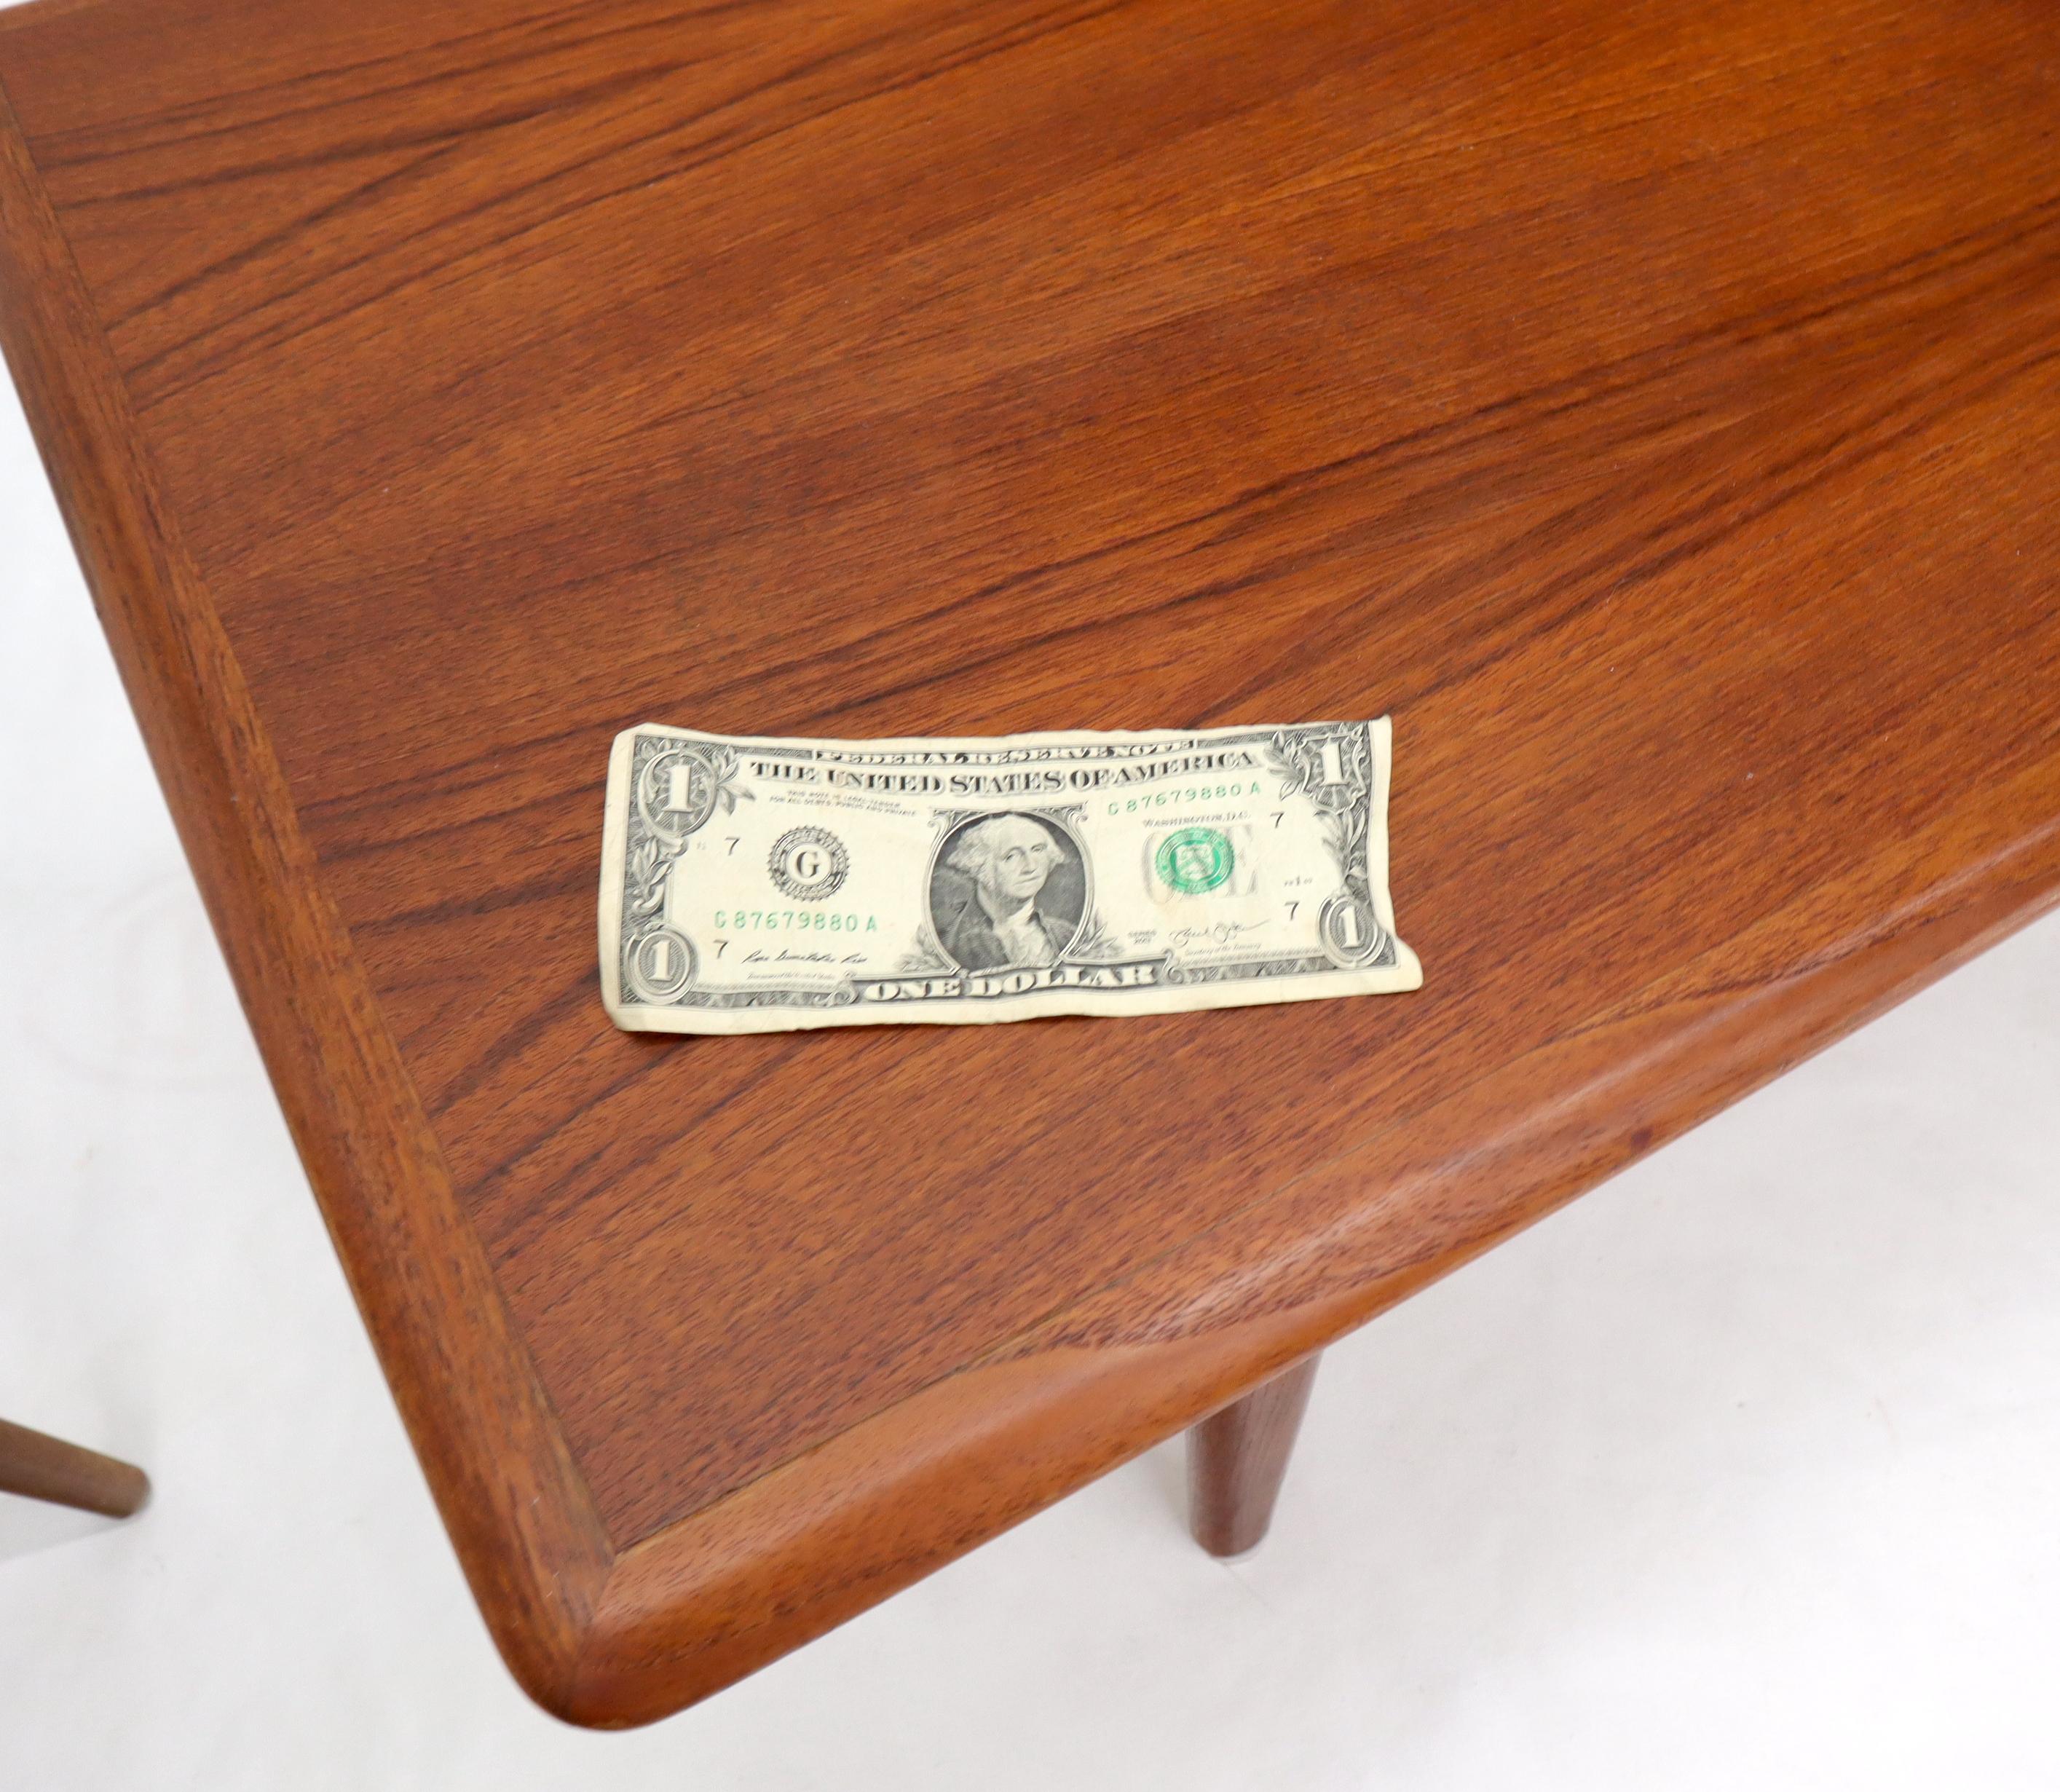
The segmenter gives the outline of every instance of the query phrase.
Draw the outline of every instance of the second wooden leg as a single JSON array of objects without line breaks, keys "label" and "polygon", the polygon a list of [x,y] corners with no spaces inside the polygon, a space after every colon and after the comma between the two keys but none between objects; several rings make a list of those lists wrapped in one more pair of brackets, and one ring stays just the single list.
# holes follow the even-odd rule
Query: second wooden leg
[{"label": "second wooden leg", "polygon": [[1242,1555],[1255,1547],[1267,1533],[1295,1439],[1310,1395],[1319,1357],[1311,1355],[1188,1431],[1190,1527],[1197,1542],[1212,1555],[1224,1557]]},{"label": "second wooden leg", "polygon": [[150,1483],[142,1471],[126,1463],[0,1419],[0,1491],[115,1518],[126,1518],[141,1508],[149,1496]]}]

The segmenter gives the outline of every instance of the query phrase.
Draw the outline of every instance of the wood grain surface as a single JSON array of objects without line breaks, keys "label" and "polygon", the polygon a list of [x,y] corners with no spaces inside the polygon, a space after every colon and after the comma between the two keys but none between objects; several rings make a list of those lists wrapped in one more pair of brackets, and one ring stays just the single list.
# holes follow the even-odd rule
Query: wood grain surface
[{"label": "wood grain surface", "polygon": [[[657,4],[647,0],[41,0],[0,17],[0,333],[258,1040],[445,1519],[500,1646],[535,1697],[579,1722],[643,1722],[718,1688],[1245,1391],[1846,1030],[2053,900],[2060,876],[2060,15],[2030,1],[1327,5],[1299,0]],[[1394,716],[1393,891],[1427,976],[1420,996],[1150,1019],[710,1040],[625,1036],[605,1023],[593,963],[596,853],[609,739],[641,720],[732,732],[921,733],[1206,724],[1387,713]]]}]

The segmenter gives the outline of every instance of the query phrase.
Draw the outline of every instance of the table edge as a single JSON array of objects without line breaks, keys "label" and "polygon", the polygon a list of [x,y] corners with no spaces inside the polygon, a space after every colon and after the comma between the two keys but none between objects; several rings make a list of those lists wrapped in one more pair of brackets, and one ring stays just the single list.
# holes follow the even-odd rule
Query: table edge
[{"label": "table edge", "polygon": [[282,773],[222,628],[161,497],[114,356],[28,147],[0,68],[0,339],[112,653],[221,946],[329,1233],[460,1559],[497,1642],[518,1681],[548,1708],[578,1648],[614,1558],[589,1491],[572,1458],[341,921],[321,889]]},{"label": "table edge", "polygon": [[32,27],[58,18],[93,9],[106,3],[106,0],[18,0],[0,11],[0,38],[14,30]]},{"label": "table edge", "polygon": [[[1295,1261],[1257,1260],[1227,1311],[1164,1303],[1180,1276],[1177,1251],[1116,1290],[1102,1290],[1015,1340],[622,1551],[609,1578],[559,1709],[581,1722],[644,1722],[729,1684],[1196,1422],[1529,1225],[2014,932],[2060,900],[2060,816],[2054,823],[1935,893],[1945,900],[1902,912],[1858,948],[1713,1005],[1694,1024],[1667,1031],[1655,1016],[1623,1075],[1625,1040],[1571,1044],[1591,1057],[1595,1073],[1528,1125],[1483,1141],[1465,1123],[1498,1092],[1476,1084],[1449,1098],[1457,1125],[1423,1116],[1447,1151],[1419,1186],[1436,1190],[1438,1216],[1411,1251],[1397,1254],[1379,1201],[1323,1236],[1327,1286],[1311,1287]],[[1133,1335],[1080,1343],[1080,1314],[1128,1299],[1141,1315]],[[1521,1060],[1500,1080],[1519,1090],[1536,1070]],[[1349,1187],[1355,1171],[1350,1154],[1322,1172]],[[682,1625],[688,1610],[724,1614],[720,1624]]]}]

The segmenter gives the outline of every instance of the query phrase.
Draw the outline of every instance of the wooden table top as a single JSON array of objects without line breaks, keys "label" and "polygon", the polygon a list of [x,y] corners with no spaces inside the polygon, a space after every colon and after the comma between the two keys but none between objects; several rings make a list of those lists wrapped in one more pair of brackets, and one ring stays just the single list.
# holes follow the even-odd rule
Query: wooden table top
[{"label": "wooden table top", "polygon": [[[2027,0],[1415,5],[1173,0],[657,5],[648,0],[42,0],[0,18],[0,333],[255,1032],[464,1567],[513,1671],[551,1709],[589,1723],[641,1722],[709,1693],[1166,1436],[1693,1123],[2040,909],[2060,885],[2060,22]],[[1419,996],[1144,1019],[688,1040],[622,1035],[601,1012],[593,936],[601,788],[611,735],[646,719],[734,732],[881,734],[1207,724],[1387,713],[1394,716],[1393,888],[1428,980]]]}]

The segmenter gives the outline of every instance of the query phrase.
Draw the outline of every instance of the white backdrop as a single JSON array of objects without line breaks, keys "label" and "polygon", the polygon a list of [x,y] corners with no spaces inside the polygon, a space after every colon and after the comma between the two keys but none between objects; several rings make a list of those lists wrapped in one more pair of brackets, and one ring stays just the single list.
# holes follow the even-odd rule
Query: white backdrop
[{"label": "white backdrop", "polygon": [[9,1792],[514,1792],[532,1788],[952,1792],[1431,1789],[2032,1789],[2060,1780],[2060,920],[2048,921],[1333,1351],[1321,1375],[1272,1540],[1246,1564],[1214,1564],[1185,1540],[1174,1451],[1145,1459],[693,1713],[626,1737],[575,1733],[529,1707],[502,1670],[470,1604],[356,1318],[192,888],[10,387],[0,391],[0,1414],[143,1461],[159,1491],[142,1519],[115,1527],[0,1496],[0,1787]]}]

